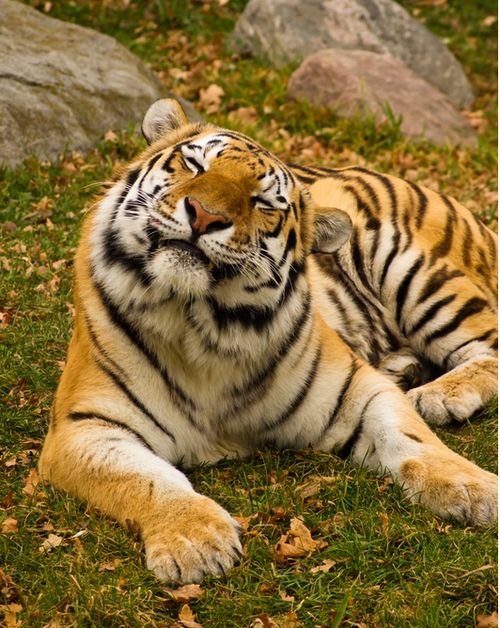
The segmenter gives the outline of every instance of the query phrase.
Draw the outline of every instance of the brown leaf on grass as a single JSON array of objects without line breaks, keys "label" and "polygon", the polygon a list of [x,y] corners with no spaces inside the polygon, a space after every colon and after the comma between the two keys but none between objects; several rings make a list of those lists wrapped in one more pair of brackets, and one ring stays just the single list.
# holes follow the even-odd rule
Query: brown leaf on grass
[{"label": "brown leaf on grass", "polygon": [[257,517],[257,514],[253,514],[248,516],[234,516],[233,518],[238,522],[241,527],[242,531],[244,534],[248,532],[250,525],[251,521]]},{"label": "brown leaf on grass", "polygon": [[23,488],[23,493],[27,495],[34,495],[37,487],[40,481],[38,472],[35,468],[30,469]]},{"label": "brown leaf on grass", "polygon": [[48,623],[43,626],[42,628],[62,628],[63,626],[59,617],[55,615],[55,617],[51,619]]},{"label": "brown leaf on grass", "polygon": [[225,93],[222,87],[216,84],[211,84],[205,89],[201,87],[199,94],[199,105],[206,113],[210,114],[217,113],[220,109],[222,97],[223,97]]},{"label": "brown leaf on grass", "polygon": [[0,262],[1,262],[3,270],[7,271],[7,272],[11,271],[11,267],[9,259],[5,256],[1,256],[0,258]]},{"label": "brown leaf on grass", "polygon": [[13,580],[11,575],[4,572],[0,567],[0,591],[6,600],[10,602],[17,601],[23,603],[22,595],[18,587]]},{"label": "brown leaf on grass", "polygon": [[325,559],[322,563],[321,565],[311,568],[310,571],[312,573],[327,572],[334,567],[337,563],[336,561],[329,559]]},{"label": "brown leaf on grass", "polygon": [[0,605],[0,611],[4,613],[4,618],[2,624],[2,628],[17,628],[22,626],[21,620],[17,620],[16,614],[21,611],[23,607],[19,604],[15,603],[11,603],[7,605]]},{"label": "brown leaf on grass", "polygon": [[12,318],[12,310],[8,310],[0,311],[0,329],[4,329],[8,327]]},{"label": "brown leaf on grass", "polygon": [[256,124],[259,120],[259,116],[257,110],[253,107],[241,107],[237,109],[232,111],[228,115],[228,120],[233,123],[239,123],[246,126],[251,126]]},{"label": "brown leaf on grass", "polygon": [[483,19],[481,23],[483,25],[488,27],[494,24],[497,20],[497,16],[495,15],[489,15]]},{"label": "brown leaf on grass", "polygon": [[181,602],[185,603],[192,599],[199,599],[203,595],[204,591],[199,584],[188,584],[176,589],[172,589],[165,587],[164,590],[177,602]]},{"label": "brown leaf on grass", "polygon": [[465,111],[465,110],[461,112],[471,126],[479,132],[485,131],[488,125],[488,121],[484,117],[484,111],[480,110],[472,111]]},{"label": "brown leaf on grass", "polygon": [[477,618],[476,628],[498,628],[498,615],[496,611],[490,615],[478,615]]},{"label": "brown leaf on grass", "polygon": [[383,512],[379,512],[379,517],[380,519],[382,532],[384,536],[388,536],[388,531],[389,519],[387,514]]},{"label": "brown leaf on grass", "polygon": [[386,476],[378,487],[378,492],[385,492],[388,488],[394,484],[394,479],[390,476]]},{"label": "brown leaf on grass", "polygon": [[251,628],[279,628],[278,624],[274,621],[275,620],[266,613],[261,613],[254,621],[251,625]]},{"label": "brown leaf on grass", "polygon": [[48,217],[52,215],[52,206],[54,205],[54,201],[47,196],[45,196],[36,203],[32,203],[31,206],[32,211],[24,217],[28,220],[35,217],[43,219]]},{"label": "brown leaf on grass", "polygon": [[284,601],[289,602],[293,602],[295,601],[295,597],[287,594],[285,591],[279,591],[279,597]]},{"label": "brown leaf on grass", "polygon": [[47,538],[38,549],[42,553],[47,553],[51,551],[55,548],[61,545],[64,540],[64,538],[60,536],[53,534],[49,534]]},{"label": "brown leaf on grass", "polygon": [[0,529],[2,534],[6,535],[9,534],[13,534],[18,532],[17,519],[13,518],[14,517],[9,517],[2,522],[1,527]]},{"label": "brown leaf on grass", "polygon": [[306,482],[298,486],[296,490],[301,496],[305,500],[317,494],[321,489],[325,485],[331,485],[337,482],[337,478],[331,476],[311,475]]},{"label": "brown leaf on grass", "polygon": [[11,489],[0,502],[0,508],[5,509],[6,509],[10,508],[13,504],[13,490]]},{"label": "brown leaf on grass", "polygon": [[197,623],[195,620],[195,616],[188,604],[183,604],[179,612],[178,619],[183,627],[188,628],[202,628],[201,624]]},{"label": "brown leaf on grass", "polygon": [[296,518],[292,518],[290,524],[290,529],[284,536],[283,534],[274,549],[274,557],[280,562],[284,562],[308,555],[316,550],[324,547],[328,544],[323,540],[317,541],[313,539],[310,531],[300,519]]},{"label": "brown leaf on grass", "polygon": [[8,468],[16,466],[17,462],[17,456],[12,456],[3,462],[4,466]]},{"label": "brown leaf on grass", "polygon": [[122,559],[116,558],[115,558],[101,564],[97,570],[101,573],[105,571],[113,571],[123,562]]}]

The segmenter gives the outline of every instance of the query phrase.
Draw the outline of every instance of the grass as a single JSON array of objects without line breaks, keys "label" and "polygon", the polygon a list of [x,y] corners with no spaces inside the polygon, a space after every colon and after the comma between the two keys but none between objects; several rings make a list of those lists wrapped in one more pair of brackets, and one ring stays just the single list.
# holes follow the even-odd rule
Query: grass
[{"label": "grass", "polygon": [[[142,546],[129,532],[78,501],[36,482],[33,473],[71,331],[71,268],[83,210],[97,189],[94,183],[108,179],[115,163],[129,160],[142,144],[131,134],[121,132],[115,140],[102,141],[89,155],[66,154],[55,165],[29,160],[15,170],[0,170],[0,262],[2,277],[0,300],[0,396],[4,410],[1,425],[0,526],[15,518],[10,530],[0,533],[0,598],[6,626],[159,627],[179,625],[182,605],[142,567]],[[427,509],[406,503],[397,487],[324,453],[307,452],[259,453],[249,460],[196,469],[189,475],[197,488],[247,520],[244,561],[228,578],[206,580],[201,598],[187,602],[204,628],[252,626],[403,626],[444,627],[475,626],[479,615],[490,615],[496,608],[496,529],[464,529],[436,518]],[[216,82],[226,91],[218,111],[206,117],[218,123],[245,130],[282,157],[293,161],[343,165],[358,163],[400,175],[452,194],[496,226],[496,24],[484,19],[497,13],[494,2],[464,3],[452,0],[433,8],[430,3],[405,0],[404,5],[448,41],[475,86],[481,131],[477,150],[411,144],[400,135],[396,121],[379,126],[372,120],[346,121],[286,100],[286,81],[293,67],[275,71],[257,60],[235,57],[226,49],[224,34],[229,32],[245,2],[175,2],[69,1],[53,2],[50,14],[110,33],[156,68],[169,88],[197,102],[200,88]],[[489,407],[472,424],[439,433],[451,447],[492,471],[496,466],[496,407]],[[327,545],[292,563],[279,562],[274,547],[296,516],[301,516],[316,540],[324,540]],[[62,541],[48,552],[40,550],[51,533]],[[170,71],[174,68],[190,73],[188,79]]]}]

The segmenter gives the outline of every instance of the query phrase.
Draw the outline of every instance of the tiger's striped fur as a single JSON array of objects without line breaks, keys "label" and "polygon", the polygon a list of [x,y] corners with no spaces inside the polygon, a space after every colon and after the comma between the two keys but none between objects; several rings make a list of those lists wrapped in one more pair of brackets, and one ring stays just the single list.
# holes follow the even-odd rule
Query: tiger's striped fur
[{"label": "tiger's striped fur", "polygon": [[[394,476],[412,501],[421,501],[438,513],[472,524],[486,524],[496,517],[496,477],[451,451],[437,438],[415,410],[434,424],[468,417],[495,393],[495,236],[454,201],[405,182],[358,168],[335,170],[285,165],[246,136],[209,125],[190,125],[176,101],[155,102],[146,115],[143,131],[152,144],[119,178],[85,220],[75,266],[76,323],[40,462],[41,476],[86,500],[125,524],[134,523],[144,538],[147,564],[162,580],[197,581],[207,574],[225,573],[238,559],[241,549],[236,522],[219,505],[195,492],[178,467],[246,455],[265,446],[321,448]],[[432,368],[443,372],[436,380],[426,381]]]}]

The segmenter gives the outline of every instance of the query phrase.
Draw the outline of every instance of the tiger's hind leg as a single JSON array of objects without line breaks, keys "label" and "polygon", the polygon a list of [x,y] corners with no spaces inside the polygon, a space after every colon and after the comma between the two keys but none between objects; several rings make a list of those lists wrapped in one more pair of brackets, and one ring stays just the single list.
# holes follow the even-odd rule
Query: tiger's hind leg
[{"label": "tiger's hind leg", "polygon": [[408,397],[419,414],[431,425],[444,425],[454,420],[462,422],[470,418],[497,395],[497,316],[493,306],[487,301],[476,286],[464,275],[441,285],[438,290],[430,295],[425,286],[406,306],[408,312],[402,322],[402,328],[415,352],[438,367],[444,373],[436,379],[418,386],[408,392]]},{"label": "tiger's hind leg", "polygon": [[384,374],[396,384],[399,388],[405,392],[422,384],[427,380],[425,369],[420,358],[408,347],[404,347],[391,353],[384,357],[377,367],[377,370]]}]

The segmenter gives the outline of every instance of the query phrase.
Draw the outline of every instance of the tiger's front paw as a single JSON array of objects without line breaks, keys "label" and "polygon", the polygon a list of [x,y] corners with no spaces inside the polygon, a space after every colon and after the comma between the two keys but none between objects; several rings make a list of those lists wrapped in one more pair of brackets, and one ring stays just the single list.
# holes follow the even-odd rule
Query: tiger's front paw
[{"label": "tiger's front paw", "polygon": [[450,455],[443,457],[437,451],[421,459],[408,460],[401,465],[399,481],[412,501],[426,504],[437,514],[446,518],[453,518],[466,525],[487,525],[497,520],[498,496],[497,476],[482,469],[465,459],[450,452]]},{"label": "tiger's front paw", "polygon": [[155,523],[144,535],[147,567],[160,579],[183,583],[200,582],[207,575],[225,575],[239,560],[242,554],[242,548],[239,537],[239,524],[221,507],[211,499],[196,494],[173,502],[162,516],[162,520]]},{"label": "tiger's front paw", "polygon": [[465,381],[460,382],[459,386],[447,386],[442,382],[436,380],[410,390],[407,394],[410,401],[416,410],[428,424],[435,426],[445,425],[454,420],[462,422],[469,418],[484,405],[481,395],[475,386]]}]

